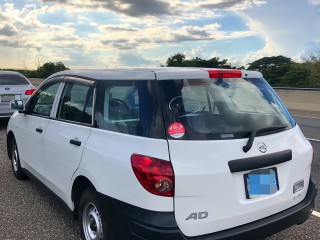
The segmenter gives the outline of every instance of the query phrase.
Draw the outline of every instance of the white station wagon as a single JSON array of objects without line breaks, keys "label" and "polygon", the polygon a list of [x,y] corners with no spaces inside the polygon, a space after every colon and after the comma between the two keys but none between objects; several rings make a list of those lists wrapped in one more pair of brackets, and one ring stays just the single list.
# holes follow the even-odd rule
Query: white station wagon
[{"label": "white station wagon", "polygon": [[274,90],[267,83],[259,72],[218,69],[157,68],[153,69],[115,69],[64,71],[53,75],[44,81],[26,103],[20,100],[11,101],[11,107],[17,110],[10,119],[7,130],[8,155],[12,162],[13,173],[19,180],[29,176],[37,179],[63,201],[80,223],[82,238],[87,240],[96,239],[255,239],[264,238],[295,224],[300,224],[307,220],[313,210],[317,188],[315,183],[310,178],[313,149]]}]

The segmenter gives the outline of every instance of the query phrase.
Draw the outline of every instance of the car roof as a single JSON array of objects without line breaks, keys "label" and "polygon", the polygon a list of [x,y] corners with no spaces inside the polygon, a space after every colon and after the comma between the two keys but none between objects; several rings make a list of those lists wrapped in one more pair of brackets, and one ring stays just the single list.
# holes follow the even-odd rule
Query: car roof
[{"label": "car roof", "polygon": [[[155,80],[155,75],[157,76],[157,80],[174,79],[192,79],[209,78],[209,70],[219,70],[224,71],[227,69],[202,68],[162,67],[159,67],[157,68],[116,68],[94,69],[90,69],[68,70],[59,72],[52,75],[47,79],[60,76],[70,76],[81,77],[98,80]],[[230,71],[241,71],[243,77],[250,78],[261,78],[262,76],[261,72],[242,70],[228,69]]]},{"label": "car roof", "polygon": [[6,75],[8,74],[13,75],[17,75],[25,77],[24,76],[24,75],[18,72],[14,71],[10,71],[0,70],[0,75],[2,75],[6,74]]}]

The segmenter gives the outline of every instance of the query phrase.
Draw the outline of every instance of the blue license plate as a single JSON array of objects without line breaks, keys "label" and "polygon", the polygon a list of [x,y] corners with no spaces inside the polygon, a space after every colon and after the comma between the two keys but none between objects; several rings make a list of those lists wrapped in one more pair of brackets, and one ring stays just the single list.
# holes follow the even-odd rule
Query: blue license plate
[{"label": "blue license plate", "polygon": [[275,168],[271,168],[269,169],[262,169],[254,170],[246,174],[244,174],[244,179],[247,199],[250,199],[258,197],[262,195],[268,195],[276,193],[279,189],[279,185],[277,173],[277,169]]}]

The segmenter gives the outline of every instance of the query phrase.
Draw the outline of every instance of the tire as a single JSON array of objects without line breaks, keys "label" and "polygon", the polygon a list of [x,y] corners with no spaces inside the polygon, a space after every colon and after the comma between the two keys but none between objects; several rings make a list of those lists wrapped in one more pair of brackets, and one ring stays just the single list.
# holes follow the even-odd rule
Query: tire
[{"label": "tire", "polygon": [[114,238],[111,233],[110,223],[107,221],[107,217],[103,214],[100,202],[99,203],[97,192],[91,188],[87,188],[83,193],[80,200],[79,209],[79,220],[81,235],[82,239],[87,240],[113,240]]},{"label": "tire", "polygon": [[18,149],[16,142],[17,141],[13,138],[11,142],[11,164],[13,173],[15,177],[19,180],[23,180],[27,178],[27,177],[23,172],[22,168],[21,167],[19,154]]}]

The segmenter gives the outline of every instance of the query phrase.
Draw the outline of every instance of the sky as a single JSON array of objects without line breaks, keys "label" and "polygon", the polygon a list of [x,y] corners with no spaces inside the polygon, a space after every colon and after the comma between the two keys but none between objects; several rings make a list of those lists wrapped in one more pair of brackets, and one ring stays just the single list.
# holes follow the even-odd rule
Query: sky
[{"label": "sky", "polygon": [[235,66],[242,66],[261,58],[271,56],[284,55],[298,61],[306,54],[320,49],[320,0],[161,0],[0,0],[0,68],[29,69],[35,69],[47,62],[62,62],[69,68],[140,67],[151,66],[159,66],[166,63],[167,58],[177,53],[184,53],[188,59],[196,57],[207,59],[214,57],[226,58]]}]

